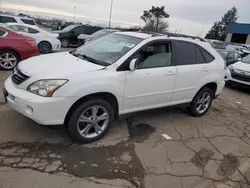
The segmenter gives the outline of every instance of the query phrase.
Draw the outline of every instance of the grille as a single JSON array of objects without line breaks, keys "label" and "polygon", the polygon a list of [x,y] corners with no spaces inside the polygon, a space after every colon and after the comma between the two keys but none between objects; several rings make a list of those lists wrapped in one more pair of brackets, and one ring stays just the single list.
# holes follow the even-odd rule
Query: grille
[{"label": "grille", "polygon": [[30,78],[30,77],[21,72],[20,70],[16,68],[17,69],[14,69],[13,73],[11,79],[12,77],[12,82],[17,85],[19,85],[25,81]]},{"label": "grille", "polygon": [[231,74],[232,78],[235,79],[242,81],[249,82],[250,82],[250,76],[245,75],[237,73],[236,73],[232,71]]}]

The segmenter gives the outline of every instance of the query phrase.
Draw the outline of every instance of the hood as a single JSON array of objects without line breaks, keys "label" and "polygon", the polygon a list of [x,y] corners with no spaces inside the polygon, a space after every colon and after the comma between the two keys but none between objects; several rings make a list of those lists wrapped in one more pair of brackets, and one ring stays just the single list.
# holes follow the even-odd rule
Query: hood
[{"label": "hood", "polygon": [[54,31],[51,32],[55,34],[65,33],[63,30],[56,30]]},{"label": "hood", "polygon": [[18,64],[18,68],[26,74],[30,76],[41,74],[43,76],[54,77],[54,78],[62,76],[62,77],[68,75],[72,75],[80,73],[98,70],[103,69],[104,67],[78,58],[72,55],[68,52],[63,52],[61,53],[57,53],[46,55],[42,55],[30,58],[21,62]]},{"label": "hood", "polygon": [[81,40],[93,38],[93,36],[91,35],[84,34],[80,34],[78,37],[78,39],[83,39]]},{"label": "hood", "polygon": [[250,72],[250,64],[244,63],[240,61],[238,62],[237,62],[232,65],[233,67],[234,68],[240,70],[246,71]]}]

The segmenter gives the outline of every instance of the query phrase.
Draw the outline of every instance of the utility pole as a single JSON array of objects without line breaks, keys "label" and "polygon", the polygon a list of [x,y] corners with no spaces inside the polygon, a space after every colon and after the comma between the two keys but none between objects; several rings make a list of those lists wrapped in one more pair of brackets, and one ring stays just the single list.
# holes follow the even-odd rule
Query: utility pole
[{"label": "utility pole", "polygon": [[74,6],[74,24],[76,21],[76,6]]},{"label": "utility pole", "polygon": [[113,6],[113,0],[111,0],[110,14],[109,21],[109,29],[111,25],[112,12]]}]

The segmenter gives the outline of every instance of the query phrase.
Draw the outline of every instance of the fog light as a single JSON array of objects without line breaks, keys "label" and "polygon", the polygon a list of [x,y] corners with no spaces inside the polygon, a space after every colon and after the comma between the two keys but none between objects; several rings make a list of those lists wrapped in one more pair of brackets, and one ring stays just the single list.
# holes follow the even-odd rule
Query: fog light
[{"label": "fog light", "polygon": [[25,110],[27,114],[31,115],[33,112],[33,108],[30,106],[26,106],[26,109]]}]

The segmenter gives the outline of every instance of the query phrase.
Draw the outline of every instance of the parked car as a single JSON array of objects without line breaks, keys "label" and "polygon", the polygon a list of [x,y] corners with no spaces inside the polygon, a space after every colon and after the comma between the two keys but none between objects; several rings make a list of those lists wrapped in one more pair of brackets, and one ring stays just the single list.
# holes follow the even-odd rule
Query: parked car
[{"label": "parked car", "polygon": [[250,86],[250,55],[249,55],[245,57],[240,61],[229,66],[228,67],[226,73],[225,82],[226,80],[227,85],[235,84],[247,86]]},{"label": "parked car", "polygon": [[39,55],[39,51],[34,40],[28,37],[23,36],[16,33],[6,28],[0,26],[0,68],[6,70],[10,70],[14,68],[19,62],[33,56]]},{"label": "parked car", "polygon": [[213,101],[221,92],[225,84],[224,79],[225,75],[224,62],[223,58],[213,49],[209,43],[180,37],[170,37],[165,35],[134,32],[118,32],[97,39],[72,51],[45,55],[29,59],[20,63],[13,73],[4,83],[5,97],[9,105],[14,109],[38,123],[45,125],[52,125],[63,124],[67,125],[69,133],[74,140],[81,142],[91,142],[99,139],[105,135],[111,127],[112,121],[122,115],[139,111],[174,105],[187,105],[191,113],[197,117],[203,116],[209,109]]},{"label": "parked car", "polygon": [[242,57],[244,57],[248,55],[249,53],[250,55],[250,51],[245,47],[238,45],[227,45],[226,50],[229,51],[234,51],[234,50],[240,53]]},{"label": "parked car", "polygon": [[218,49],[226,49],[226,47],[227,45],[223,42],[222,41],[209,39],[210,40],[206,40],[212,45],[213,48]]},{"label": "parked car", "polygon": [[53,34],[49,32],[44,30],[41,28],[37,26],[33,26],[25,24],[11,23],[7,24],[6,23],[6,27],[22,35],[24,35],[33,38],[36,42],[38,47],[41,54],[45,54],[49,53],[53,51],[59,50],[61,47],[61,43],[59,39],[57,38],[58,36],[58,34]]},{"label": "parked car", "polygon": [[92,34],[97,31],[101,29],[102,28],[98,27],[87,25],[71,25],[67,27],[60,31],[53,31],[53,33],[57,33],[59,34],[59,38],[62,44],[62,47],[66,48],[71,45],[78,46],[80,45],[78,39],[77,39],[80,34]]},{"label": "parked car", "polygon": [[226,63],[227,67],[228,66],[237,62],[241,60],[242,60],[241,54],[237,51],[233,50],[235,51],[228,52],[224,59],[225,59]]},{"label": "parked car", "polygon": [[9,14],[1,14],[0,12],[0,23],[17,23],[21,24],[36,25],[35,20],[31,18],[24,16],[17,16]]},{"label": "parked car", "polygon": [[78,37],[78,41],[79,41],[81,45],[87,43],[85,42],[89,42],[93,40],[104,36],[110,34],[114,32],[118,32],[120,30],[110,29],[103,29],[101,30],[100,30],[90,35],[86,34],[80,34]]}]

